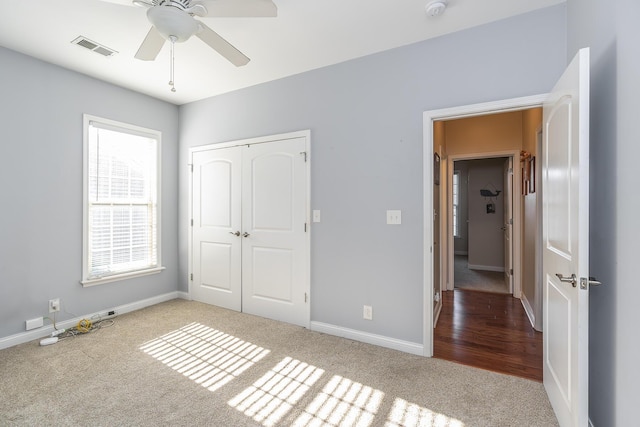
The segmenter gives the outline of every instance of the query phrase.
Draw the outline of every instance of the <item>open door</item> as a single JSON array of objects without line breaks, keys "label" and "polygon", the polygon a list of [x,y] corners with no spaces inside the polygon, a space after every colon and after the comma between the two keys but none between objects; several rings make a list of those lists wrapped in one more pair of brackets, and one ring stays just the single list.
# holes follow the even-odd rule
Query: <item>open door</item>
[{"label": "open door", "polygon": [[513,283],[513,248],[512,250],[513,210],[513,157],[509,157],[505,162],[504,169],[504,181],[503,185],[504,191],[504,205],[503,219],[504,245],[504,256],[505,282],[510,293],[513,294],[514,290]]},{"label": "open door", "polygon": [[559,422],[560,426],[578,426],[583,427],[588,425],[588,382],[589,220],[589,48],[580,50],[547,98],[543,106],[543,292],[544,349],[543,354],[544,374],[544,385]]}]

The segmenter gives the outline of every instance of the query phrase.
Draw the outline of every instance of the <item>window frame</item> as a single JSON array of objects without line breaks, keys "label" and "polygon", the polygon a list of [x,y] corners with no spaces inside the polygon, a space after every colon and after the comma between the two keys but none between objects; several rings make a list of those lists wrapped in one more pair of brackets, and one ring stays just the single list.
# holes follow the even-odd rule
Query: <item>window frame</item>
[{"label": "window frame", "polygon": [[460,229],[460,179],[461,175],[459,170],[454,170],[452,177],[452,233],[454,238],[461,238]]},{"label": "window frame", "polygon": [[[161,159],[162,133],[159,131],[100,117],[87,114],[83,114],[83,225],[82,236],[83,240],[82,257],[82,278],[80,282],[82,286],[86,287],[119,281],[159,273],[166,268],[162,266],[161,233]],[[156,265],[152,267],[130,270],[99,277],[90,277],[89,255],[89,195],[90,191],[89,176],[90,160],[89,156],[90,130],[92,123],[96,123],[100,128],[156,139],[156,193],[155,197],[156,231]]]}]

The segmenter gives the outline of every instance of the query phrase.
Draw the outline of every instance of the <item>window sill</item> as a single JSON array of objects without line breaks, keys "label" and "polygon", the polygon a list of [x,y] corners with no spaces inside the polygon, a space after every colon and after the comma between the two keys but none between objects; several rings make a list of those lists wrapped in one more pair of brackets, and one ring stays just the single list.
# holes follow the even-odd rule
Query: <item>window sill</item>
[{"label": "window sill", "polygon": [[84,280],[80,282],[83,287],[89,287],[108,283],[118,281],[140,277],[159,273],[165,269],[165,267],[156,267],[156,268],[141,270],[108,276],[100,278]]}]

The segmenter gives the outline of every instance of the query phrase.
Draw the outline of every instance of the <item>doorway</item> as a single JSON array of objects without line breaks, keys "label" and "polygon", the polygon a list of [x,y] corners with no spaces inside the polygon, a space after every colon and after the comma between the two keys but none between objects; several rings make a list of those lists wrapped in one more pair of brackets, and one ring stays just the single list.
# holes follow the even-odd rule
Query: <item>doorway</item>
[{"label": "doorway", "polygon": [[448,258],[453,276],[450,280],[454,289],[459,289],[506,294],[513,294],[513,276],[512,272],[513,248],[511,236],[512,232],[513,203],[512,192],[513,157],[488,157],[458,160],[458,156],[451,159],[452,166],[452,184],[449,208],[452,221],[452,231],[449,237],[453,251],[453,258]]},{"label": "doorway", "polygon": [[[540,108],[545,95],[535,96],[425,112],[424,117],[424,165],[425,188],[432,188],[434,168],[432,160],[433,153],[438,151],[449,166],[447,175],[441,177],[441,181],[445,184],[440,201],[440,206],[448,206],[453,177],[453,161],[457,155],[459,160],[488,157],[511,157],[513,161],[512,186],[513,194],[520,195],[522,190],[522,171],[519,160],[522,149],[522,126],[515,146],[511,137],[492,138],[487,144],[477,143],[463,150],[462,142],[468,143],[480,134],[475,131],[471,132],[458,129],[444,129],[444,122],[462,119],[489,120],[497,120],[501,113],[521,113],[526,110]],[[454,247],[453,240],[442,237],[440,248],[441,260],[440,279],[439,283],[434,283],[434,273],[433,257],[429,252],[436,250],[432,245],[425,246],[425,258],[432,261],[425,266],[425,295],[432,295],[435,290],[454,289],[453,272]],[[517,299],[518,305],[533,305],[524,303],[520,280],[522,273],[522,227],[518,222],[521,217],[522,204],[518,202],[513,204],[513,229],[509,236],[514,247],[512,261],[514,282],[512,287],[513,297]],[[452,237],[452,218],[445,219],[445,212],[441,216],[441,221],[433,223],[434,204],[431,197],[425,197],[425,241],[430,242],[434,235],[434,229],[439,223],[446,236]],[[440,309],[436,310],[430,300],[425,302],[424,355],[433,356],[434,329]],[[457,136],[457,142],[450,146],[436,139],[438,135]],[[531,303],[535,303],[538,290],[534,280],[531,283],[536,287],[532,295],[526,297]],[[532,310],[526,313],[532,324],[536,310]],[[435,300],[442,299],[442,295],[434,295]],[[536,239],[539,233],[536,229],[533,234]],[[527,125],[527,135],[531,125]]]},{"label": "doorway", "polygon": [[[496,370],[542,380],[541,334],[536,334],[520,299],[524,295],[522,290],[525,238],[523,229],[535,229],[537,218],[523,215],[524,197],[533,186],[528,184],[533,172],[520,169],[520,179],[514,180],[514,165],[527,164],[532,152],[536,153],[537,133],[541,118],[539,109],[526,109],[439,122],[447,136],[436,141],[441,152],[445,153],[449,166],[447,196],[444,214],[449,220],[440,231],[449,242],[447,252],[442,254],[448,265],[440,318],[436,324],[434,356],[486,368],[496,366]],[[495,364],[496,355],[514,361],[507,364]],[[535,301],[535,294],[529,294],[530,299]],[[535,230],[532,243],[535,247]]]}]

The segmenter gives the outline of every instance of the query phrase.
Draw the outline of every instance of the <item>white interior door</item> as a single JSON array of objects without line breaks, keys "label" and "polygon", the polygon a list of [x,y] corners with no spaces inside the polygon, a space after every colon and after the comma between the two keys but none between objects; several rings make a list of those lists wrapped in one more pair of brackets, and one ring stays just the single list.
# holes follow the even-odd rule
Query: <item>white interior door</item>
[{"label": "white interior door", "polygon": [[193,227],[192,234],[192,299],[238,311],[241,310],[241,223],[241,151],[235,147],[231,148],[193,152],[192,203]]},{"label": "white interior door", "polygon": [[243,152],[243,236],[242,240],[243,286],[243,308],[244,312],[304,326],[308,323],[307,287],[308,255],[307,249],[306,212],[307,187],[305,138],[296,138],[265,144],[256,144],[245,148]]},{"label": "white interior door", "polygon": [[[544,385],[561,426],[578,426],[583,427],[588,425],[588,356],[589,198],[589,148],[588,143],[589,121],[589,49],[582,49],[571,63],[550,94],[543,106],[543,261]],[[587,278],[587,283],[583,290],[580,278]]]}]

